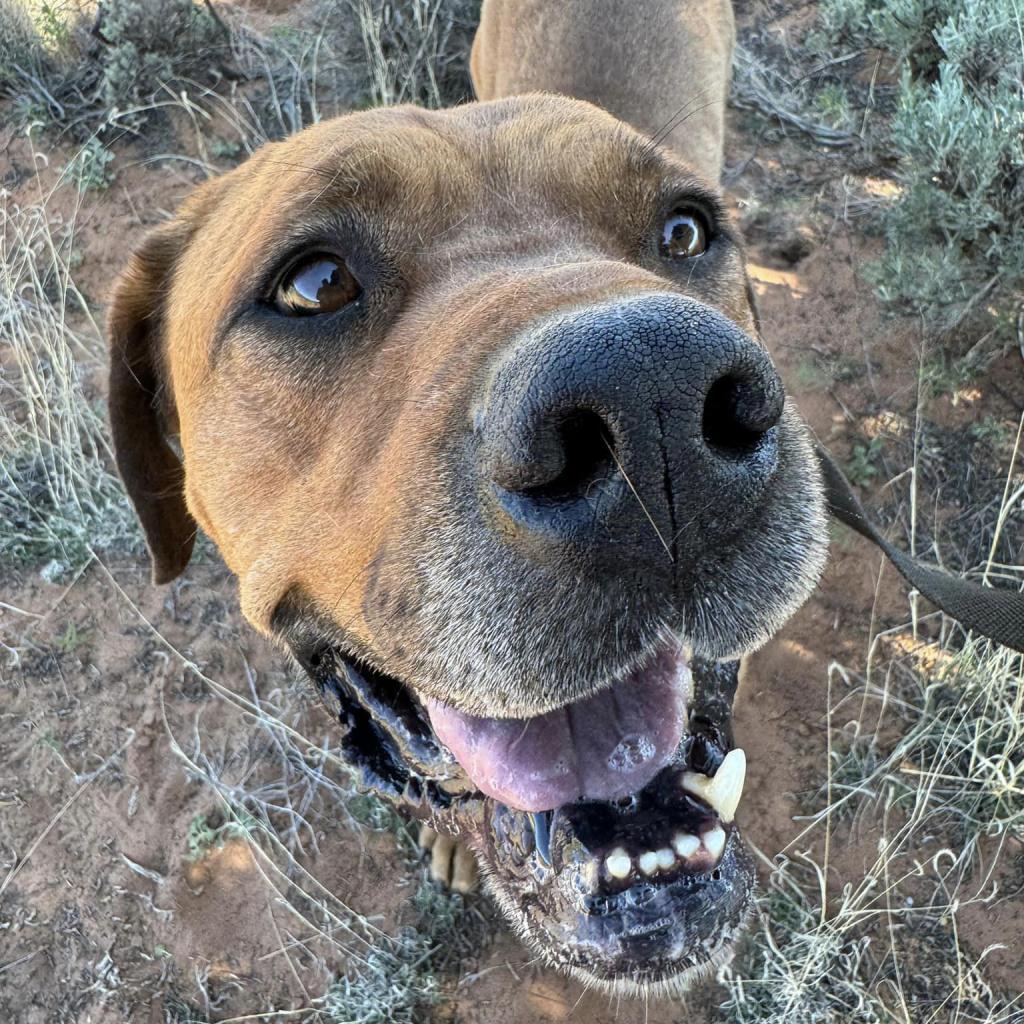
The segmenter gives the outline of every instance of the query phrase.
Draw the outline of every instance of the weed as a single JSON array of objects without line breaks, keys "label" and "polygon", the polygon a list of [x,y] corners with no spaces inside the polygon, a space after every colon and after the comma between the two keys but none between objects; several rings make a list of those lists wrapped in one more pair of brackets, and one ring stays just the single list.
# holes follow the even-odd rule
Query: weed
[{"label": "weed", "polygon": [[64,654],[72,653],[78,649],[82,644],[86,642],[86,638],[89,631],[85,630],[80,631],[77,626],[73,621],[68,621],[63,633],[55,639],[54,644],[57,650]]},{"label": "weed", "polygon": [[110,165],[114,159],[114,153],[102,144],[97,136],[93,135],[80,147],[74,157],[64,169],[63,177],[75,184],[79,191],[96,190],[104,190],[112,183],[114,175]]},{"label": "weed", "polygon": [[164,1024],[209,1024],[209,1018],[202,1014],[193,1006],[176,995],[170,995],[164,998]]},{"label": "weed", "polygon": [[1006,447],[1013,440],[1013,432],[1008,425],[990,414],[986,414],[978,421],[969,425],[967,430],[973,440],[991,443],[997,450]]},{"label": "weed", "polygon": [[876,463],[884,446],[884,437],[875,437],[870,440],[867,445],[857,443],[853,445],[851,456],[847,463],[847,474],[852,482],[862,487],[870,485],[878,475],[879,469]]},{"label": "weed", "polygon": [[972,374],[971,369],[952,353],[943,349],[934,357],[927,360],[921,369],[921,380],[927,394],[933,397],[940,397],[953,394],[970,381]]},{"label": "weed", "polygon": [[241,143],[236,141],[218,138],[213,140],[210,146],[210,152],[216,157],[221,159],[234,160],[238,158],[242,152],[242,147]]},{"label": "weed", "polygon": [[241,808],[236,811],[236,817],[226,820],[220,819],[215,815],[197,814],[190,823],[186,839],[186,859],[192,862],[199,860],[212,850],[220,848],[231,839],[246,838],[259,825],[252,816]]},{"label": "weed", "polygon": [[817,94],[815,100],[816,109],[826,122],[834,128],[848,130],[852,127],[854,118],[848,94],[844,86],[838,83],[827,83]]},{"label": "weed", "polygon": [[802,390],[821,389],[828,380],[828,376],[822,369],[814,357],[802,356],[795,367],[794,378],[798,387]]}]

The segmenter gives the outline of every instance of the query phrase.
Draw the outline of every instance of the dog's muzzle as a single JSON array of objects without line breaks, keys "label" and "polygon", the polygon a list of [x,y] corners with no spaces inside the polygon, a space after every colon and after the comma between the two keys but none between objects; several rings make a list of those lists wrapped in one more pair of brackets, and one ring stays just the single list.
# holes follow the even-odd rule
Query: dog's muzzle
[{"label": "dog's muzzle", "polygon": [[[475,849],[488,888],[516,929],[548,962],[616,991],[673,989],[724,958],[752,906],[754,871],[733,820],[744,782],[744,754],[732,748],[729,721],[738,667],[735,654],[763,640],[809,592],[824,556],[821,503],[809,450],[784,402],[782,385],[764,349],[718,311],[678,294],[653,291],[554,312],[514,333],[496,354],[460,428],[454,425],[437,457],[445,511],[415,547],[420,573],[406,561],[388,570],[387,591],[403,586],[428,613],[397,623],[382,613],[366,657],[328,622],[318,627],[311,615],[293,615],[290,642],[343,727],[342,752],[363,786]],[[397,635],[402,649],[389,658],[386,645]]]},{"label": "dog's muzzle", "polygon": [[515,928],[550,963],[592,983],[622,991],[681,991],[690,978],[722,961],[753,906],[754,868],[733,819],[744,783],[744,754],[732,746],[729,720],[737,683],[738,662],[712,663],[696,657],[689,666],[664,652],[652,672],[685,675],[690,711],[678,743],[669,756],[649,766],[647,782],[610,798],[575,797],[549,810],[521,810],[481,791],[431,729],[426,708],[400,683],[322,647],[299,654],[342,729],[341,752],[360,786],[437,830],[469,844],[479,857],[489,889]]}]

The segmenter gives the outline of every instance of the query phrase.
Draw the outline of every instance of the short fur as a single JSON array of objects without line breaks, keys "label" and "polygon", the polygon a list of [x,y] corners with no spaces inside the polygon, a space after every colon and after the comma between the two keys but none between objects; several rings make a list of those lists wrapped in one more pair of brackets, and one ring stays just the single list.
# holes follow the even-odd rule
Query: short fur
[{"label": "short fur", "polygon": [[614,0],[485,0],[472,52],[471,66],[478,99],[487,100],[541,90],[591,101],[672,150],[708,181],[718,182],[722,166],[724,118],[735,32],[731,0],[670,0],[656,3]]},{"label": "short fur", "polygon": [[[110,408],[119,468],[147,535],[156,582],[167,582],[185,569],[197,525],[208,533],[239,580],[243,613],[257,629],[273,635],[275,612],[298,594],[328,644],[427,695],[475,714],[527,717],[594,693],[627,673],[669,635],[710,657],[741,654],[764,642],[807,596],[820,574],[826,543],[821,486],[806,429],[790,406],[779,425],[778,471],[763,500],[725,543],[666,564],[655,549],[650,587],[637,588],[635,573],[612,572],[613,545],[584,555],[541,556],[480,495],[477,421],[498,367],[551,318],[644,296],[687,297],[754,336],[741,244],[726,220],[699,273],[678,271],[659,258],[655,238],[673,196],[694,196],[718,209],[724,101],[734,25],[727,2],[486,0],[472,62],[481,102],[435,113],[409,107],[361,112],[323,123],[262,149],[232,173],[201,187],[172,221],[147,237],[115,289],[109,320],[111,351]],[[267,303],[275,281],[302,248],[341,253],[364,287],[363,299],[344,314],[301,320],[278,316]],[[600,104],[635,127],[587,102],[551,95],[510,96],[524,89],[567,91]],[[505,905],[515,895],[492,877],[492,888]]]}]

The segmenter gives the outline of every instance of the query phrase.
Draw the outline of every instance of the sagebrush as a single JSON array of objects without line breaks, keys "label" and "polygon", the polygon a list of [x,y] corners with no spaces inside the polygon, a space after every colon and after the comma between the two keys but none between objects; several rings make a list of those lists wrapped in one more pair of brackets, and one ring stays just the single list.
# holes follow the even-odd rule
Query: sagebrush
[{"label": "sagebrush", "polygon": [[882,299],[898,310],[921,317],[929,330],[944,336],[961,357],[973,347],[978,355],[995,350],[986,339],[1020,336],[1024,319],[1024,36],[1020,0],[823,0],[820,11],[825,44],[834,48],[871,47],[884,51],[899,80],[895,113],[888,123],[876,118],[881,138],[869,140],[895,161],[899,195],[884,212],[885,255],[865,271]]}]

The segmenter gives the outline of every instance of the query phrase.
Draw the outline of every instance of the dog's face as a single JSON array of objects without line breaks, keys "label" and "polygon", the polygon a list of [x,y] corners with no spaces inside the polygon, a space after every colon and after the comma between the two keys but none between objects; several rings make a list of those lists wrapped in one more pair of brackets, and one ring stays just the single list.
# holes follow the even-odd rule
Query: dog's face
[{"label": "dog's face", "polygon": [[[742,754],[726,755],[726,724],[695,727],[690,658],[732,659],[764,642],[811,591],[826,548],[821,490],[806,434],[752,330],[741,251],[715,191],[622,124],[587,104],[551,97],[530,97],[431,113],[407,108],[361,113],[322,124],[263,150],[235,171],[202,187],[172,223],[152,234],[120,283],[112,311],[111,410],[120,467],[146,530],[159,580],[183,569],[198,521],[239,578],[243,610],[256,627],[289,645],[323,685],[327,661],[363,707],[404,707],[397,752],[406,772],[430,779],[435,751],[445,793],[463,793],[448,821],[476,846],[495,895],[513,922],[552,961],[602,983],[667,984],[720,957],[749,907],[753,873],[730,819],[742,780]],[[179,436],[182,469],[166,435]]]}]

